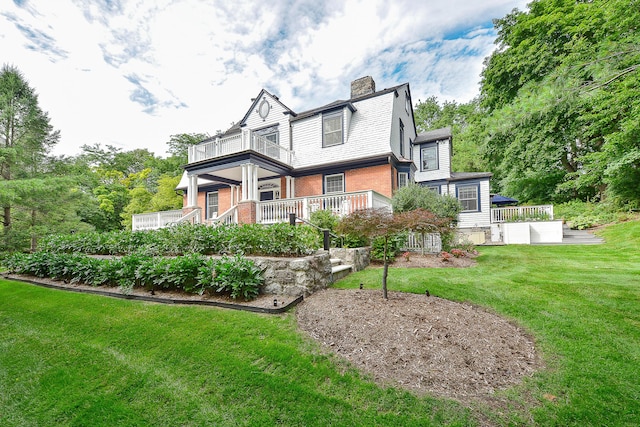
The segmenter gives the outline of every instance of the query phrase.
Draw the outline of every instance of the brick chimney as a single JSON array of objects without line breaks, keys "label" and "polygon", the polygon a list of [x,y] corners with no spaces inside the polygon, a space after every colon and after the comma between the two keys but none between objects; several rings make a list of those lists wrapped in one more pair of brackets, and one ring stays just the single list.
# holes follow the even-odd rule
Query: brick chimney
[{"label": "brick chimney", "polygon": [[371,76],[366,76],[355,80],[351,82],[351,99],[361,97],[375,92],[375,82]]}]

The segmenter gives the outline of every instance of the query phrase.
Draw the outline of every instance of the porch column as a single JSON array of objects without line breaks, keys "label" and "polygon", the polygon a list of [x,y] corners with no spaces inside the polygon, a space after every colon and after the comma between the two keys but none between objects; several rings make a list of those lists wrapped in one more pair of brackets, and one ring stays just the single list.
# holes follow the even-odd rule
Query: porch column
[{"label": "porch column", "polygon": [[252,200],[258,200],[258,166],[250,163],[245,164],[241,165],[242,169],[242,197],[241,201]]},{"label": "porch column", "polygon": [[250,164],[251,177],[250,180],[251,180],[250,185],[251,185],[250,189],[251,195],[250,200],[258,200],[259,198],[258,185],[258,166],[256,165]]},{"label": "porch column", "polygon": [[294,198],[295,196],[295,191],[294,182],[295,178],[290,176],[286,176],[286,198]]},{"label": "porch column", "polygon": [[196,208],[197,206],[198,187],[197,180],[197,175],[188,175],[187,207],[192,208]]},{"label": "porch column", "polygon": [[248,190],[247,169],[247,164],[243,164],[241,165],[242,175],[242,180],[241,201],[244,201],[248,199]]}]

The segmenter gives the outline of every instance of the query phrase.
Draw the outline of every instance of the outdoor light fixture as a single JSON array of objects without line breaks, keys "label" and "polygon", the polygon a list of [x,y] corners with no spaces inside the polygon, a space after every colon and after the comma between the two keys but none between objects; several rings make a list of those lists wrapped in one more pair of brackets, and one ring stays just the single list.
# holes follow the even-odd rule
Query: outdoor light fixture
[{"label": "outdoor light fixture", "polygon": [[274,302],[273,300],[274,306],[277,306],[278,302],[277,303],[277,299],[274,298]]},{"label": "outdoor light fixture", "polygon": [[360,289],[362,290],[363,289],[363,285],[364,284],[360,283],[359,288]]},{"label": "outdoor light fixture", "polygon": [[430,295],[430,294],[428,290],[429,289],[425,290],[425,294],[428,298]]}]

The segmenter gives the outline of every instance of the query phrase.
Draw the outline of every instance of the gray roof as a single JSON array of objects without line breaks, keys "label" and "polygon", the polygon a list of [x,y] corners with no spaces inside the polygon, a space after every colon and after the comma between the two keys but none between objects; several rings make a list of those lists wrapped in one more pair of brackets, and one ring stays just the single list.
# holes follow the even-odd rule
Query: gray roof
[{"label": "gray roof", "polygon": [[418,134],[414,142],[415,143],[421,143],[434,141],[438,140],[452,137],[452,132],[451,127],[446,127],[444,128],[436,129]]},{"label": "gray roof", "polygon": [[474,179],[487,178],[492,178],[492,172],[452,172],[449,181],[458,181]]}]

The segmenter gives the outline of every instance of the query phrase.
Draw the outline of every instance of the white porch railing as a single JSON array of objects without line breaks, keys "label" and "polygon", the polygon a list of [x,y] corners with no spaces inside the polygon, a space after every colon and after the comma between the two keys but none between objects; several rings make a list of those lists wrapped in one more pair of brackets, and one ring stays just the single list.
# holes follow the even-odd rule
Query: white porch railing
[{"label": "white porch railing", "polygon": [[307,220],[309,220],[312,213],[318,210],[330,210],[335,214],[341,216],[347,215],[357,210],[368,208],[387,208],[391,209],[391,200],[383,195],[371,190],[367,191],[308,197],[294,198],[261,202],[257,203],[257,223],[272,223],[288,221],[290,213],[295,213],[297,217]]},{"label": "white porch railing", "polygon": [[223,224],[227,225],[232,224],[237,224],[238,220],[237,211],[237,206],[233,206],[233,207],[229,209],[214,219],[207,220],[207,224],[212,225],[218,225]]},{"label": "white porch railing", "polygon": [[553,205],[540,205],[538,206],[521,206],[497,208],[491,208],[491,223],[495,223],[512,222],[526,220],[544,219],[553,220]]},{"label": "white porch railing", "polygon": [[170,211],[166,211],[150,213],[136,214],[132,215],[132,231],[141,230],[149,230],[163,228],[170,224],[178,221],[183,215],[181,210],[174,210]]},{"label": "white porch railing", "polygon": [[251,150],[287,164],[291,166],[293,159],[293,152],[288,149],[261,136],[254,134],[248,129],[239,134],[223,138],[216,138],[215,140],[202,143],[194,146],[190,146],[188,152],[188,162],[192,163],[216,158],[249,150]]}]

